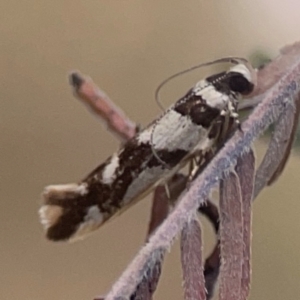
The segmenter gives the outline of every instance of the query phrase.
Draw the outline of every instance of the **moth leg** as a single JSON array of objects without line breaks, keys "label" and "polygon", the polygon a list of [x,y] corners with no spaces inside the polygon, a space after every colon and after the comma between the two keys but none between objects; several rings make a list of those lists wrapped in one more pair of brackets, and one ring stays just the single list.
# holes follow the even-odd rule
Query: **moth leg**
[{"label": "moth leg", "polygon": [[188,183],[189,181],[190,183],[195,176],[198,170],[200,164],[201,158],[200,156],[196,156],[192,158],[189,163],[188,179]]},{"label": "moth leg", "polygon": [[189,164],[188,183],[191,183],[199,173],[203,172],[202,171],[209,162],[213,156],[214,152],[214,148],[210,150],[205,152],[199,152],[198,154],[191,158]]},{"label": "moth leg", "polygon": [[223,144],[234,131],[236,129],[243,134],[243,130],[241,126],[241,124],[238,118],[238,114],[234,113],[235,114],[224,116],[222,116],[223,123],[221,127],[220,132],[218,139],[218,143],[219,145]]},{"label": "moth leg", "polygon": [[167,181],[164,185],[165,191],[168,199],[171,199],[170,189],[169,188],[168,183]]}]

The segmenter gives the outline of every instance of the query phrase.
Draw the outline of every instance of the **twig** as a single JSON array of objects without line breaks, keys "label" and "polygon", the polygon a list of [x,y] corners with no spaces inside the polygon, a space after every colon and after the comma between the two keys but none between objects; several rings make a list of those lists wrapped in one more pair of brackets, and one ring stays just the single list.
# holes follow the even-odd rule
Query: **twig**
[{"label": "twig", "polygon": [[127,118],[120,108],[115,105],[104,92],[97,87],[89,77],[83,76],[77,72],[73,72],[70,76],[70,84],[74,87],[74,91],[75,95],[91,108],[91,110],[99,116],[105,121],[108,127],[112,133],[116,134],[121,141],[125,141],[131,138],[136,134],[137,130],[137,125]]}]

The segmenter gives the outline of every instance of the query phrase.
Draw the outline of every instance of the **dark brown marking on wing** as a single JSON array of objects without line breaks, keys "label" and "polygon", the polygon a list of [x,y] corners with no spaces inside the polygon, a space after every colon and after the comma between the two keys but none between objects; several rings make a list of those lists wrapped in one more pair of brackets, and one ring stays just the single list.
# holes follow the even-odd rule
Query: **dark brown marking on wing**
[{"label": "dark brown marking on wing", "polygon": [[211,107],[206,104],[206,100],[201,97],[202,96],[191,95],[185,102],[181,102],[177,105],[174,108],[174,110],[184,116],[189,117],[194,124],[199,125],[206,129],[210,127],[211,126],[213,121],[220,115],[220,110],[217,108]]},{"label": "dark brown marking on wing", "polygon": [[[183,150],[176,150],[172,151],[162,150],[156,150],[156,154],[162,161],[158,160],[153,154],[152,146],[148,143],[138,144],[135,139],[128,143],[119,157],[120,166],[117,170],[117,178],[112,185],[112,193],[111,197],[112,199],[111,204],[118,208],[122,206],[122,200],[129,187],[133,182],[140,174],[144,170],[149,169],[160,166],[162,169],[172,168],[180,162],[187,154],[187,152]],[[163,161],[165,165],[160,162]]]}]

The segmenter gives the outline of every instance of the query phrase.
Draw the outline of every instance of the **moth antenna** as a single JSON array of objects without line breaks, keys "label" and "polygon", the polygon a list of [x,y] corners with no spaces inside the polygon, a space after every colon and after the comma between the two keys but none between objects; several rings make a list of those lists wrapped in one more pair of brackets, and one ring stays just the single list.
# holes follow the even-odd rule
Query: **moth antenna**
[{"label": "moth antenna", "polygon": [[185,74],[200,68],[212,65],[214,64],[228,62],[228,63],[237,64],[242,63],[246,65],[252,72],[253,68],[247,59],[240,57],[225,57],[223,58],[218,59],[208,62],[199,64],[174,74],[170,76],[161,82],[156,89],[155,94],[155,100],[157,104],[161,109],[163,111],[165,111],[165,109],[161,102],[159,94],[161,90],[168,82],[177,77]]},{"label": "moth antenna", "polygon": [[153,128],[151,132],[150,139],[150,144],[152,153],[158,161],[162,163],[162,164],[168,168],[170,168],[166,162],[161,159],[153,146],[153,137],[156,125],[156,122],[153,126]]}]

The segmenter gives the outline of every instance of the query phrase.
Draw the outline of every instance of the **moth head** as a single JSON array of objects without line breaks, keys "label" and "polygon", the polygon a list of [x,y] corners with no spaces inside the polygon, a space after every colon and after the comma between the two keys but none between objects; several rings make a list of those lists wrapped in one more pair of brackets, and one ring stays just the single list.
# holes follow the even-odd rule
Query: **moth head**
[{"label": "moth head", "polygon": [[239,63],[230,68],[228,72],[226,73],[227,83],[231,91],[238,93],[242,95],[249,95],[253,90],[255,86],[256,82],[256,73],[254,69],[252,68],[250,64],[240,63]]}]

